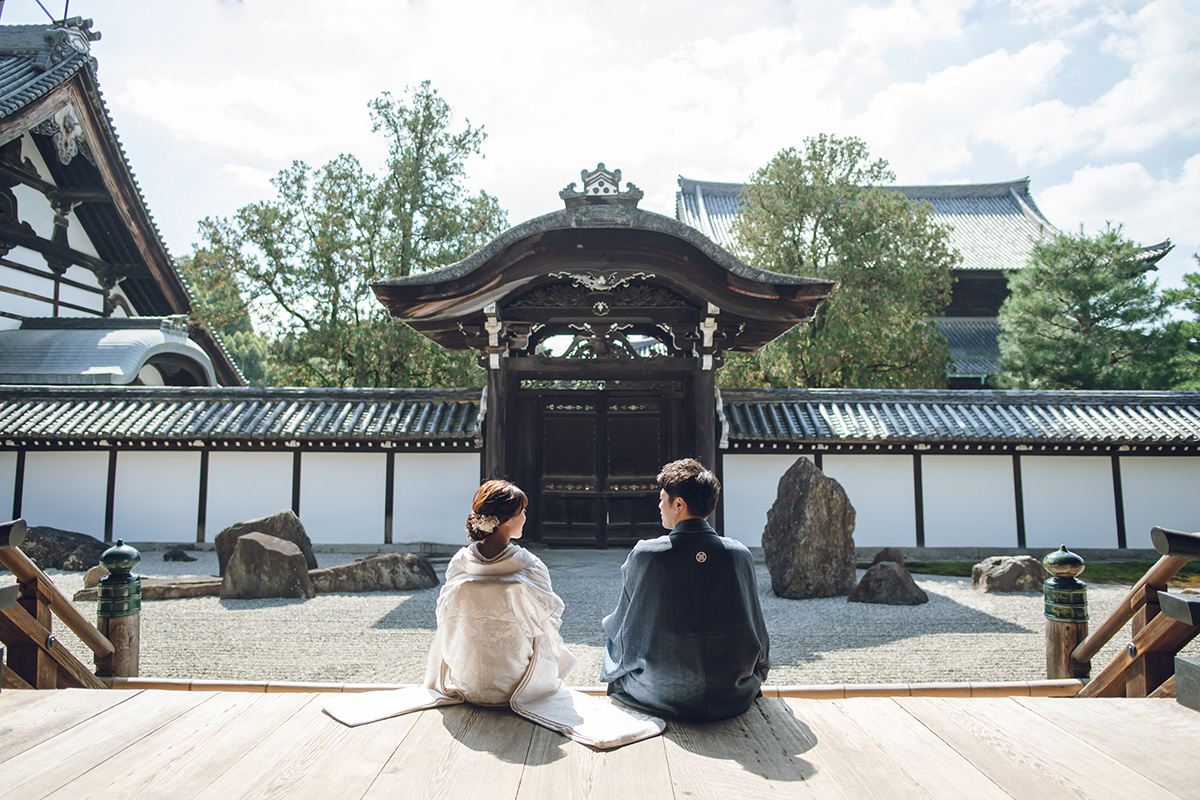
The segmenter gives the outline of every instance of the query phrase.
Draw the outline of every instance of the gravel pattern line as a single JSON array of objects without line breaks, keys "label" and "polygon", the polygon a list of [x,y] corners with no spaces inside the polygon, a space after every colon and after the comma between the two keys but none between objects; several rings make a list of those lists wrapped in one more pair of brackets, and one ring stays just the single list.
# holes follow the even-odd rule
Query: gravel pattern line
[{"label": "gravel pattern line", "polygon": [[[850,603],[843,597],[808,600],[785,600],[772,594],[767,569],[758,565],[758,588],[771,639],[771,685],[1023,681],[1045,679],[1043,603],[1040,593],[986,594],[973,590],[970,579],[914,575],[931,600],[917,607]],[[319,595],[311,599],[224,600],[213,597],[142,602],[140,675],[155,678],[388,683],[420,683],[434,629],[437,588],[422,591]],[[604,644],[601,620],[616,604],[625,552],[538,550],[550,570],[554,587],[566,604],[562,635],[579,662],[567,680],[573,685],[598,685]],[[197,562],[164,562],[160,552],[146,552],[137,573],[154,577],[217,574],[214,552],[194,552]],[[1129,586],[1089,585],[1092,624],[1098,624],[1127,593]],[[83,574],[53,570],[47,573],[70,598],[82,585]],[[55,635],[86,664],[91,660],[81,642],[59,623]],[[321,568],[343,564],[370,553],[316,553]],[[1127,643],[1119,635],[1094,659],[1094,674]],[[75,603],[86,619],[95,620],[95,602]],[[440,577],[448,559],[431,559]]]}]

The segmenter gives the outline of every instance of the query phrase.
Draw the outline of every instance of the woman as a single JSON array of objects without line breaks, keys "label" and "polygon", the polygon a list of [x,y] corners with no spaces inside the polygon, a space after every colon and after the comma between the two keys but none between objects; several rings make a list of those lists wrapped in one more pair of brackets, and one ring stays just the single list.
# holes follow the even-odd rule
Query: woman
[{"label": "woman", "polygon": [[605,750],[661,734],[666,725],[661,720],[564,687],[562,680],[576,662],[559,634],[564,603],[552,590],[549,573],[541,559],[511,541],[522,536],[528,499],[522,490],[510,482],[492,479],[478,487],[465,528],[472,543],[458,551],[450,561],[436,607],[437,629],[428,659],[424,686],[391,691],[343,695],[326,703],[325,712],[348,725],[358,725],[417,710],[464,702],[493,706],[510,706],[516,713],[582,743]]},{"label": "woman", "polygon": [[482,705],[508,705],[524,680],[524,694],[555,692],[577,659],[564,646],[559,631],[564,604],[552,589],[549,573],[543,562],[531,552],[511,543],[522,536],[528,500],[522,489],[507,481],[494,480],[483,483],[475,494],[465,527],[471,544],[458,551],[450,561],[436,607],[437,629],[427,664],[425,686],[448,695],[461,694],[465,700]]}]

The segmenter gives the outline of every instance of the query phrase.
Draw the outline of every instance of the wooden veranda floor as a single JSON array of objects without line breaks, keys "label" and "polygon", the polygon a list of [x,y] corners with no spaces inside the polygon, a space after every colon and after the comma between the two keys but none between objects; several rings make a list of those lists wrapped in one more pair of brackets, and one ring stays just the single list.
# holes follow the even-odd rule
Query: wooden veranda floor
[{"label": "wooden veranda floor", "polygon": [[704,725],[670,724],[665,736],[607,752],[592,751],[506,711],[460,706],[422,712],[356,728],[346,728],[321,712],[327,694],[75,689],[59,691],[5,691],[0,694],[0,798],[156,798],[536,798],[715,798],[741,800],[760,797],[883,798],[930,797],[961,798],[1200,798],[1200,715],[1168,699],[877,697],[835,700],[763,698],[742,718]]}]

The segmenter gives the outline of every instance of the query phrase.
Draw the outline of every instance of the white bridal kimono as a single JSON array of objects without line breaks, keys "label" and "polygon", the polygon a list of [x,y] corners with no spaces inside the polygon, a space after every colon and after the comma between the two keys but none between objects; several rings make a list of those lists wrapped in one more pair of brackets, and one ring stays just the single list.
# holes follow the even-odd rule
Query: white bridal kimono
[{"label": "white bridal kimono", "polygon": [[526,549],[511,544],[494,559],[483,559],[475,542],[457,552],[449,564],[436,607],[437,629],[428,659],[424,686],[387,691],[345,694],[326,702],[325,712],[347,725],[358,725],[417,710],[464,702],[492,706],[510,706],[517,714],[587,745],[606,750],[660,734],[666,726],[661,719],[623,708],[564,687],[563,679],[576,662],[559,634],[564,603],[552,590],[549,573],[542,561]]}]

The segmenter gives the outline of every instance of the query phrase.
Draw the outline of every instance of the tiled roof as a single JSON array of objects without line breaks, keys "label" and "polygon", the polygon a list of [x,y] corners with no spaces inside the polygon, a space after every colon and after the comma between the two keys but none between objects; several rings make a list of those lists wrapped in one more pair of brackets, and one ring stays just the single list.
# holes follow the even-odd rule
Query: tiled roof
[{"label": "tiled roof", "polygon": [[946,337],[952,360],[948,373],[952,376],[982,376],[997,372],[1000,355],[998,341],[1001,330],[998,320],[994,318],[948,317],[936,319],[942,333]]},{"label": "tiled roof", "polygon": [[95,68],[90,54],[71,47],[55,48],[45,39],[57,30],[49,25],[21,25],[17,26],[0,26],[0,117],[6,117],[18,111],[49,92],[86,65]]},{"label": "tiled roof", "polygon": [[212,363],[203,349],[189,339],[185,321],[181,331],[172,321],[158,318],[115,319],[62,318],[52,319],[34,319],[26,318],[19,329],[0,331],[0,384],[130,384],[137,379],[140,371],[152,358],[167,356],[184,359],[194,365],[197,379],[202,372],[208,385],[217,385]]},{"label": "tiled roof", "polygon": [[[1042,215],[1029,193],[1029,182],[1027,178],[1007,183],[930,186],[890,186],[884,188],[900,192],[911,199],[927,201],[933,206],[933,220],[950,227],[950,242],[963,255],[960,270],[1001,270],[1019,268],[1025,264],[1034,243],[1044,236],[1058,232]],[[697,181],[680,177],[675,214],[680,221],[696,228],[727,248],[734,246],[731,228],[739,207],[738,196],[743,184]]]},{"label": "tiled roof", "polygon": [[798,390],[723,390],[724,443],[748,443],[934,443],[938,442],[1019,444],[1200,445],[1200,392],[1042,392],[1010,391]]},{"label": "tiled roof", "polygon": [[86,388],[0,387],[0,444],[43,443],[165,445],[210,446],[256,444],[282,446],[308,444],[393,446],[397,443],[448,442],[474,446],[479,435],[481,389],[372,389]]}]

